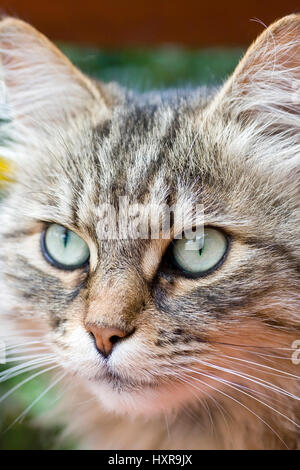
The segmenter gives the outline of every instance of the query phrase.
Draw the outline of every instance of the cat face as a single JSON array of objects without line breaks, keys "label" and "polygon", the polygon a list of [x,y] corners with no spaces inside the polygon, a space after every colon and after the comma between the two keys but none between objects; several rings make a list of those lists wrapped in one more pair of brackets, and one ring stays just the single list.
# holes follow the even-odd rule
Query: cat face
[{"label": "cat face", "polygon": [[[299,85],[299,15],[273,25],[272,34],[278,37],[276,63],[274,45],[268,45],[269,31],[251,48],[233,76],[222,89],[135,94],[113,85],[96,84],[83,76],[43,37],[19,20],[5,20],[0,28],[6,99],[4,132],[12,138],[12,144],[7,139],[2,153],[15,161],[15,181],[8,190],[0,211],[1,261],[1,300],[4,319],[20,338],[29,337],[34,328],[42,329],[33,336],[53,354],[55,363],[84,381],[106,408],[113,411],[148,414],[175,409],[204,397],[228,393],[228,382],[233,388],[248,387],[255,391],[262,382],[271,353],[284,376],[294,367],[288,359],[292,342],[299,337],[299,182],[299,102],[295,101],[295,83]],[[184,227],[170,218],[170,236],[163,237],[158,224],[159,237],[103,237],[103,225],[112,219],[102,208],[110,206],[118,225],[124,216],[120,207],[122,196],[131,204],[140,204],[142,230],[149,231],[145,207],[180,207],[187,213],[197,204],[204,208],[204,219],[200,221],[205,241],[194,251],[185,250],[185,240],[178,240]],[[249,360],[256,364],[255,382],[249,382]],[[287,50],[294,52],[287,61]]]}]

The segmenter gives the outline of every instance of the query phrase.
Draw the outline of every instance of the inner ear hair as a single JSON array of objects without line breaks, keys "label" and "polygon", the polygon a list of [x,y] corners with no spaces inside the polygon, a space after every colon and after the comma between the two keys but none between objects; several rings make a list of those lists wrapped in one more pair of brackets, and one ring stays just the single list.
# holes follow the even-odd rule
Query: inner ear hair
[{"label": "inner ear hair", "polygon": [[[92,101],[105,107],[99,88],[95,86],[92,81],[78,70],[61,51],[42,34],[34,28],[21,20],[8,17],[3,19],[0,23],[0,48],[2,95],[1,118],[5,118],[2,113],[9,112],[9,118],[21,121],[27,120],[27,126],[32,119],[48,122],[59,120],[60,115],[66,116],[71,115],[81,110],[89,110]],[[63,118],[59,124],[63,124]]]},{"label": "inner ear hair", "polygon": [[241,112],[244,107],[248,111],[263,110],[273,112],[275,108],[288,110],[290,112],[299,114],[300,104],[300,14],[294,14],[285,17],[274,23],[259,36],[250,47],[231,76],[215,99],[211,106],[211,111],[226,103],[226,107],[235,114]]}]

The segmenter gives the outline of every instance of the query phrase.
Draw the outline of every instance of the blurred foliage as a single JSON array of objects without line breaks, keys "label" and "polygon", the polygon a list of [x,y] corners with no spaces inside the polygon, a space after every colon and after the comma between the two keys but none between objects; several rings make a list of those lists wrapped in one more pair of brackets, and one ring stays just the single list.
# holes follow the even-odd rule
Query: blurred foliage
[{"label": "blurred foliage", "polygon": [[[47,450],[65,448],[74,448],[73,444],[69,442],[59,443],[58,437],[60,429],[53,427],[41,429],[41,426],[37,424],[41,416],[54,406],[57,399],[55,392],[51,390],[39,400],[38,399],[44,392],[49,385],[46,378],[38,377],[26,383],[5,399],[4,403],[0,405],[0,450]],[[24,373],[0,385],[0,395],[1,397],[27,379],[36,372],[36,368],[32,373]],[[38,400],[24,421],[18,419],[22,414],[35,400]],[[6,370],[3,366],[1,370]]]},{"label": "blurred foliage", "polygon": [[[81,48],[60,43],[60,47],[73,63],[90,76],[106,81],[117,81],[123,85],[143,91],[148,89],[203,84],[207,83],[214,84],[221,81],[232,72],[242,53],[242,49],[230,49],[190,50],[172,47],[164,47],[156,49],[126,49],[109,51],[90,48]],[[72,443],[57,444],[57,437],[60,429],[52,428],[44,429],[35,422],[38,416],[52,407],[55,400],[55,391],[49,392],[32,408],[25,419],[11,426],[19,415],[47,388],[47,379],[37,377],[19,388],[0,405],[0,450],[9,449],[42,449],[73,448]],[[30,375],[23,374],[0,385],[0,397],[10,390]],[[4,181],[9,176],[9,168],[0,156],[0,180]]]},{"label": "blurred foliage", "polygon": [[67,56],[82,70],[89,75],[104,81],[116,81],[125,86],[144,91],[151,88],[159,88],[202,84],[209,83],[218,83],[231,73],[242,53],[242,49],[216,49],[198,50],[167,46],[154,49],[129,49],[115,50],[81,49],[68,45],[61,44],[60,47]]}]

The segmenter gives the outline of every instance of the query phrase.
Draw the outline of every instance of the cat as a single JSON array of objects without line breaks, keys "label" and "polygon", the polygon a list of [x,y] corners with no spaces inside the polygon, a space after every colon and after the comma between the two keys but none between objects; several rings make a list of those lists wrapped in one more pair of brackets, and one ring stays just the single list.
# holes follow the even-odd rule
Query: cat
[{"label": "cat", "polygon": [[[3,18],[0,24],[1,84],[1,155],[10,165],[12,182],[8,184],[0,210],[0,311],[1,339],[6,345],[8,364],[19,357],[20,367],[2,372],[1,380],[28,369],[36,376],[49,372],[51,379],[49,387],[61,387],[62,399],[56,411],[50,412],[46,422],[64,423],[66,435],[75,436],[83,449],[300,449],[299,392],[300,297],[299,293],[300,217],[300,14],[294,14],[276,21],[254,41],[230,78],[219,88],[206,87],[138,93],[113,83],[103,84],[84,75],[43,35],[19,19]],[[121,198],[139,206],[140,223],[149,235],[147,206],[184,208],[191,237],[186,236],[175,213],[170,211],[170,233],[166,237],[158,225],[159,237],[134,237],[134,220],[128,236],[110,236],[113,220],[118,228],[122,221]],[[196,204],[203,208],[203,219],[192,218],[189,212]],[[202,230],[193,233],[197,222]]]}]

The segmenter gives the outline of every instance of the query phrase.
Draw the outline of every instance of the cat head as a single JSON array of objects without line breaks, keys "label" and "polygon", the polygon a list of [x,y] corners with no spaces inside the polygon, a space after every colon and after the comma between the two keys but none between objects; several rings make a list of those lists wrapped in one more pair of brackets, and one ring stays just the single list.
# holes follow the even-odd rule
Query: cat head
[{"label": "cat head", "polygon": [[[135,413],[153,413],[179,408],[189,402],[197,404],[199,397],[237,395],[243,400],[242,387],[248,387],[254,393],[276,393],[273,377],[268,376],[269,387],[262,384],[268,367],[275,367],[280,373],[283,390],[295,383],[285,378],[296,371],[290,359],[293,341],[300,339],[299,299],[299,200],[300,16],[292,15],[277,22],[265,31],[250,48],[229,80],[218,90],[199,89],[137,94],[112,84],[98,83],[84,76],[42,35],[21,20],[5,19],[0,23],[1,84],[1,155],[11,162],[14,182],[9,185],[0,212],[1,264],[1,333],[7,342],[28,343],[45,366],[61,367],[83,380],[108,410]],[[202,230],[193,239],[181,238],[184,220],[172,212],[167,216],[171,229],[166,237],[157,214],[162,209],[162,220],[173,205],[183,213],[189,229],[199,226]],[[154,230],[159,236],[149,237],[148,207],[154,209]],[[123,237],[119,230],[130,211],[130,228]],[[203,208],[192,218],[192,208]]]}]

